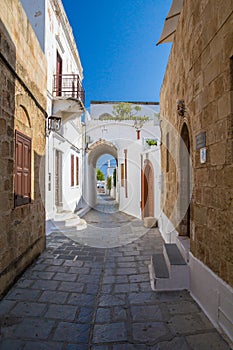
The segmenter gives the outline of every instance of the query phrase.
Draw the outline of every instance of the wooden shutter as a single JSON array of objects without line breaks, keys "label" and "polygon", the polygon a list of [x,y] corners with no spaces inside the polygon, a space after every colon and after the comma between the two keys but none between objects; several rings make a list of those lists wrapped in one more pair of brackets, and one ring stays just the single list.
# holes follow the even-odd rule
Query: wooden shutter
[{"label": "wooden shutter", "polygon": [[31,139],[16,130],[15,139],[15,189],[14,193],[15,199],[15,206],[19,206],[25,204],[30,203],[31,195]]},{"label": "wooden shutter", "polygon": [[62,203],[63,194],[62,193],[62,166],[63,162],[62,157],[62,152],[57,150],[55,152],[55,192],[55,202],[56,206],[60,206],[60,208],[63,204]]},{"label": "wooden shutter", "polygon": [[124,187],[125,177],[125,172],[124,165],[122,162],[121,167],[121,186]]},{"label": "wooden shutter", "polygon": [[71,155],[71,185],[73,188],[74,184],[74,155]]},{"label": "wooden shutter", "polygon": [[125,164],[125,197],[128,198],[128,191],[127,178],[127,174],[128,170],[127,172],[128,168],[127,163],[128,162],[127,155],[127,151],[125,148],[124,152],[125,158],[124,162]]},{"label": "wooden shutter", "polygon": [[80,185],[79,184],[79,157],[76,157],[76,186]]}]

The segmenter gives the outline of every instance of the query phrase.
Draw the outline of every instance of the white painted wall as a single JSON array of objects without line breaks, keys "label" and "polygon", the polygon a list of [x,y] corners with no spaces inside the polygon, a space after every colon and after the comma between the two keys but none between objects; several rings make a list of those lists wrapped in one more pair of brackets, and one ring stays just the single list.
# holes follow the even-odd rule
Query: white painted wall
[{"label": "white painted wall", "polygon": [[[141,217],[140,201],[141,197],[141,167],[140,167],[142,147],[142,143],[139,139],[131,142],[126,148],[127,150],[127,193],[128,197],[126,197],[126,184],[123,186],[121,186],[121,181],[119,182],[120,193],[119,210],[139,218]],[[122,162],[124,164],[125,157],[124,154],[124,148],[120,148],[119,155],[119,161],[118,176],[119,180],[121,180],[121,166]]]},{"label": "white painted wall", "polygon": [[[51,174],[55,174],[55,151],[58,150],[62,152],[63,156],[63,171],[62,175],[63,185],[63,210],[69,210],[74,211],[82,193],[82,189],[83,175],[82,170],[83,166],[82,147],[82,135],[78,126],[77,127],[74,121],[65,123],[62,128],[61,133],[64,137],[64,138],[59,135],[55,133],[51,133],[50,137],[50,141],[47,143],[47,147],[52,146],[52,149],[48,151],[49,156],[50,154],[49,160],[47,165],[48,169],[47,173],[51,172]],[[47,211],[47,216],[52,219],[56,212],[55,203],[55,194],[53,189],[55,188],[55,178],[56,177],[52,176],[51,181],[51,191],[47,191],[47,201],[46,205]],[[75,158],[74,167],[74,175],[75,185],[71,187],[71,154],[73,154]],[[79,186],[76,185],[76,157],[79,157]],[[76,147],[72,146],[71,144],[75,145]]]},{"label": "white painted wall", "polygon": [[[58,101],[53,96],[54,76],[56,72],[57,51],[62,59],[62,74],[78,74],[81,81],[83,78],[83,72],[78,51],[73,34],[62,4],[62,0],[23,0],[22,2],[30,22],[35,31],[47,59],[47,94],[48,98],[47,103],[47,112],[49,116],[54,114],[54,103]],[[46,195],[46,215],[47,219],[53,219],[56,213],[55,198],[55,153],[57,149],[63,153],[63,172],[62,176],[63,186],[63,210],[74,210],[82,194],[82,189],[83,175],[82,171],[83,165],[83,146],[81,116],[81,112],[78,110],[72,114],[67,109],[67,114],[64,106],[64,110],[60,115],[62,118],[62,129],[57,133],[52,132],[47,135],[46,154],[46,182],[47,186]],[[80,171],[79,186],[71,187],[71,176],[70,172],[71,166],[71,153],[80,158],[79,167]],[[67,102],[60,99],[59,102],[68,108]],[[51,174],[51,182],[49,185],[49,174]],[[70,120],[66,122],[68,113]],[[80,153],[76,150],[80,148]]]},{"label": "white painted wall", "polygon": [[[137,136],[136,129],[133,127],[134,121],[102,121],[97,118],[106,112],[112,115],[112,110],[114,103],[104,103],[103,104],[97,105],[93,104],[90,111],[92,120],[88,121],[86,131],[91,141],[90,146],[100,139],[108,141],[115,145],[118,150],[118,155],[117,192],[119,195],[119,210],[123,211],[136,217],[141,218],[141,210],[140,206],[141,196],[141,154],[150,159],[154,167],[155,181],[154,192],[155,206],[155,216],[157,217],[160,210],[160,187],[159,182],[161,177],[160,174],[160,149],[159,145],[154,151],[148,149],[144,144],[144,138],[155,138],[160,139],[160,132],[159,119],[154,120],[154,113],[158,111],[158,106],[151,107],[147,105],[141,105],[142,109],[140,115],[147,115],[153,119],[145,123],[141,131],[141,136],[140,140],[137,140]],[[128,195],[127,199],[125,195],[125,187],[121,187],[121,171],[120,164],[124,162],[124,150],[127,149],[128,169],[127,175]],[[91,203],[95,202],[92,185],[90,184],[89,199]],[[94,171],[91,167],[89,171]]]},{"label": "white painted wall", "polygon": [[86,201],[90,207],[94,207],[94,206],[96,203],[97,196],[96,187],[96,167],[92,164],[88,164],[87,167],[87,174],[86,172],[87,178],[86,176],[87,182],[88,185],[87,185],[85,197]]},{"label": "white painted wall", "polygon": [[[53,77],[56,72],[56,68],[57,50],[62,58],[62,74],[78,74],[82,80],[82,69],[77,49],[74,54],[71,49],[76,48],[72,32],[60,1],[59,2],[60,9],[66,25],[65,29],[62,21],[59,21],[54,10],[54,5],[52,1],[48,1],[48,5],[46,19],[46,33],[45,52],[48,59],[48,94],[50,102],[49,113],[53,115],[53,100],[52,96],[53,84]],[[82,195],[82,151],[78,154],[72,145],[82,150],[82,135],[81,114],[74,114],[72,121],[63,122],[61,133],[65,139],[63,143],[56,139],[60,136],[55,136],[54,148],[63,151],[63,209],[74,211],[75,207]],[[71,187],[71,154],[78,156],[80,161],[79,164],[80,172],[79,186]],[[56,212],[56,209],[54,199],[54,182],[51,189],[53,189],[51,194],[47,193],[47,204],[46,206],[48,214],[52,212],[52,219]],[[54,155],[54,151],[49,153],[50,160]],[[71,47],[69,40],[71,40],[73,47]],[[52,163],[54,164],[54,159]]]},{"label": "white painted wall", "polygon": [[[158,225],[161,233],[166,243],[175,243],[176,241],[176,237],[178,236],[178,232],[176,230],[174,226],[161,209],[158,219]],[[163,184],[161,183],[162,181],[162,177],[160,182],[162,188]]]},{"label": "white painted wall", "polygon": [[[56,66],[57,50],[62,59],[62,74],[78,74],[82,80],[83,76],[81,63],[73,35],[61,1],[56,0],[56,1],[47,0],[47,6],[45,20],[46,20],[45,25],[46,28],[45,33],[45,52],[48,62],[48,92],[52,95],[53,85],[53,77],[56,72]],[[58,19],[58,18],[55,12],[59,5],[62,20]],[[57,6],[53,5],[57,3]],[[73,48],[75,50],[73,53]],[[71,41],[72,47],[70,44]]]},{"label": "white painted wall", "polygon": [[190,291],[192,296],[197,302],[215,326],[220,331],[224,331],[229,337],[233,342],[233,289],[215,274],[205,265],[201,261],[197,259],[190,253],[190,260],[189,264],[190,268]]}]

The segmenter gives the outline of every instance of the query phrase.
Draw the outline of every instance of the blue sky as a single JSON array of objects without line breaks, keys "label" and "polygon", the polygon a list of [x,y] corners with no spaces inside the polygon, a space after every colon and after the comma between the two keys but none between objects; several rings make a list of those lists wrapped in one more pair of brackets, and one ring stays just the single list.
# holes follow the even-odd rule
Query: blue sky
[{"label": "blue sky", "polygon": [[103,155],[98,159],[96,168],[98,168],[104,173],[105,177],[105,179],[107,178],[107,174],[108,160],[109,159],[111,160],[110,165],[112,167],[110,175],[112,175],[113,171],[113,167],[114,169],[116,166],[116,160],[110,155],[104,154],[106,155]]},{"label": "blue sky", "polygon": [[154,101],[159,102],[159,95],[170,50],[171,44],[156,45],[162,31],[165,18],[169,10],[172,0],[104,0],[100,1],[94,0],[62,0],[76,40],[84,72],[84,79],[83,83],[86,93],[86,107],[89,108],[90,100],[125,101]]}]

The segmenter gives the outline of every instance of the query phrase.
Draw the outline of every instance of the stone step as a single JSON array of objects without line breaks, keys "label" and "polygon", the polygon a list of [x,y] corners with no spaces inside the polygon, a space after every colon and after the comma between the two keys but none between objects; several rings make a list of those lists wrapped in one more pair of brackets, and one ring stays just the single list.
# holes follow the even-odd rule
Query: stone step
[{"label": "stone step", "polygon": [[151,284],[153,290],[178,290],[189,289],[189,267],[175,244],[164,244],[163,249],[163,254],[156,254],[152,255],[151,259],[151,263],[149,267]]},{"label": "stone step", "polygon": [[154,274],[156,278],[169,278],[169,272],[167,266],[166,261],[163,254],[153,254],[151,258],[151,263],[153,267]]},{"label": "stone step", "polygon": [[151,286],[152,290],[162,291],[167,290],[171,290],[171,281],[165,259],[163,255],[164,254],[154,254],[151,258],[151,262],[149,266],[149,270]]},{"label": "stone step", "polygon": [[78,231],[83,230],[87,228],[87,223],[84,219],[80,219],[79,223],[75,226],[75,229]]},{"label": "stone step", "polygon": [[66,232],[72,232],[75,230],[79,231],[87,228],[87,224],[85,220],[80,218],[79,216],[73,213],[71,214],[73,215],[67,215],[67,219],[66,220],[62,220],[59,218],[60,219],[55,222],[55,221],[56,220],[52,221],[54,226],[58,230]]},{"label": "stone step", "polygon": [[153,217],[144,217],[143,221],[144,225],[144,227],[148,228],[152,228],[157,227],[157,220]]},{"label": "stone step", "polygon": [[65,226],[69,227],[71,226],[75,226],[79,224],[80,223],[80,219],[79,216],[78,216],[74,214],[73,215],[71,218],[65,220]]},{"label": "stone step", "polygon": [[58,231],[63,232],[63,233],[68,235],[74,233],[76,231],[81,231],[87,229],[87,225],[86,221],[81,221],[82,220],[81,218],[80,222],[79,224],[72,226],[65,226],[65,222],[63,222],[63,224],[58,223],[60,224],[58,226],[56,223],[56,230],[53,231]]},{"label": "stone step", "polygon": [[71,211],[63,211],[56,213],[54,219],[54,221],[66,221],[64,220],[71,219],[74,215],[75,214]]},{"label": "stone step", "polygon": [[185,260],[181,254],[176,244],[171,244],[165,243],[163,246],[163,253],[164,255],[168,265],[187,265],[186,261]]}]

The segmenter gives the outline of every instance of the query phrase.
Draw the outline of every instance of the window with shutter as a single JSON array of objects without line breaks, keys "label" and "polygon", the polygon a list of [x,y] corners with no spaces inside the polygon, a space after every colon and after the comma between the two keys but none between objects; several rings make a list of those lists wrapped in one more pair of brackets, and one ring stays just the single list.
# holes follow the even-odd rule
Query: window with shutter
[{"label": "window with shutter", "polygon": [[31,139],[16,130],[15,135],[15,172],[14,195],[14,199],[15,207],[30,203],[31,199]]},{"label": "window with shutter", "polygon": [[124,187],[125,181],[125,174],[124,163],[122,163],[121,166],[121,186]]},{"label": "window with shutter", "polygon": [[76,186],[80,185],[79,184],[79,157],[76,157]]},{"label": "window with shutter", "polygon": [[74,155],[71,155],[71,185],[73,188],[74,184]]}]

